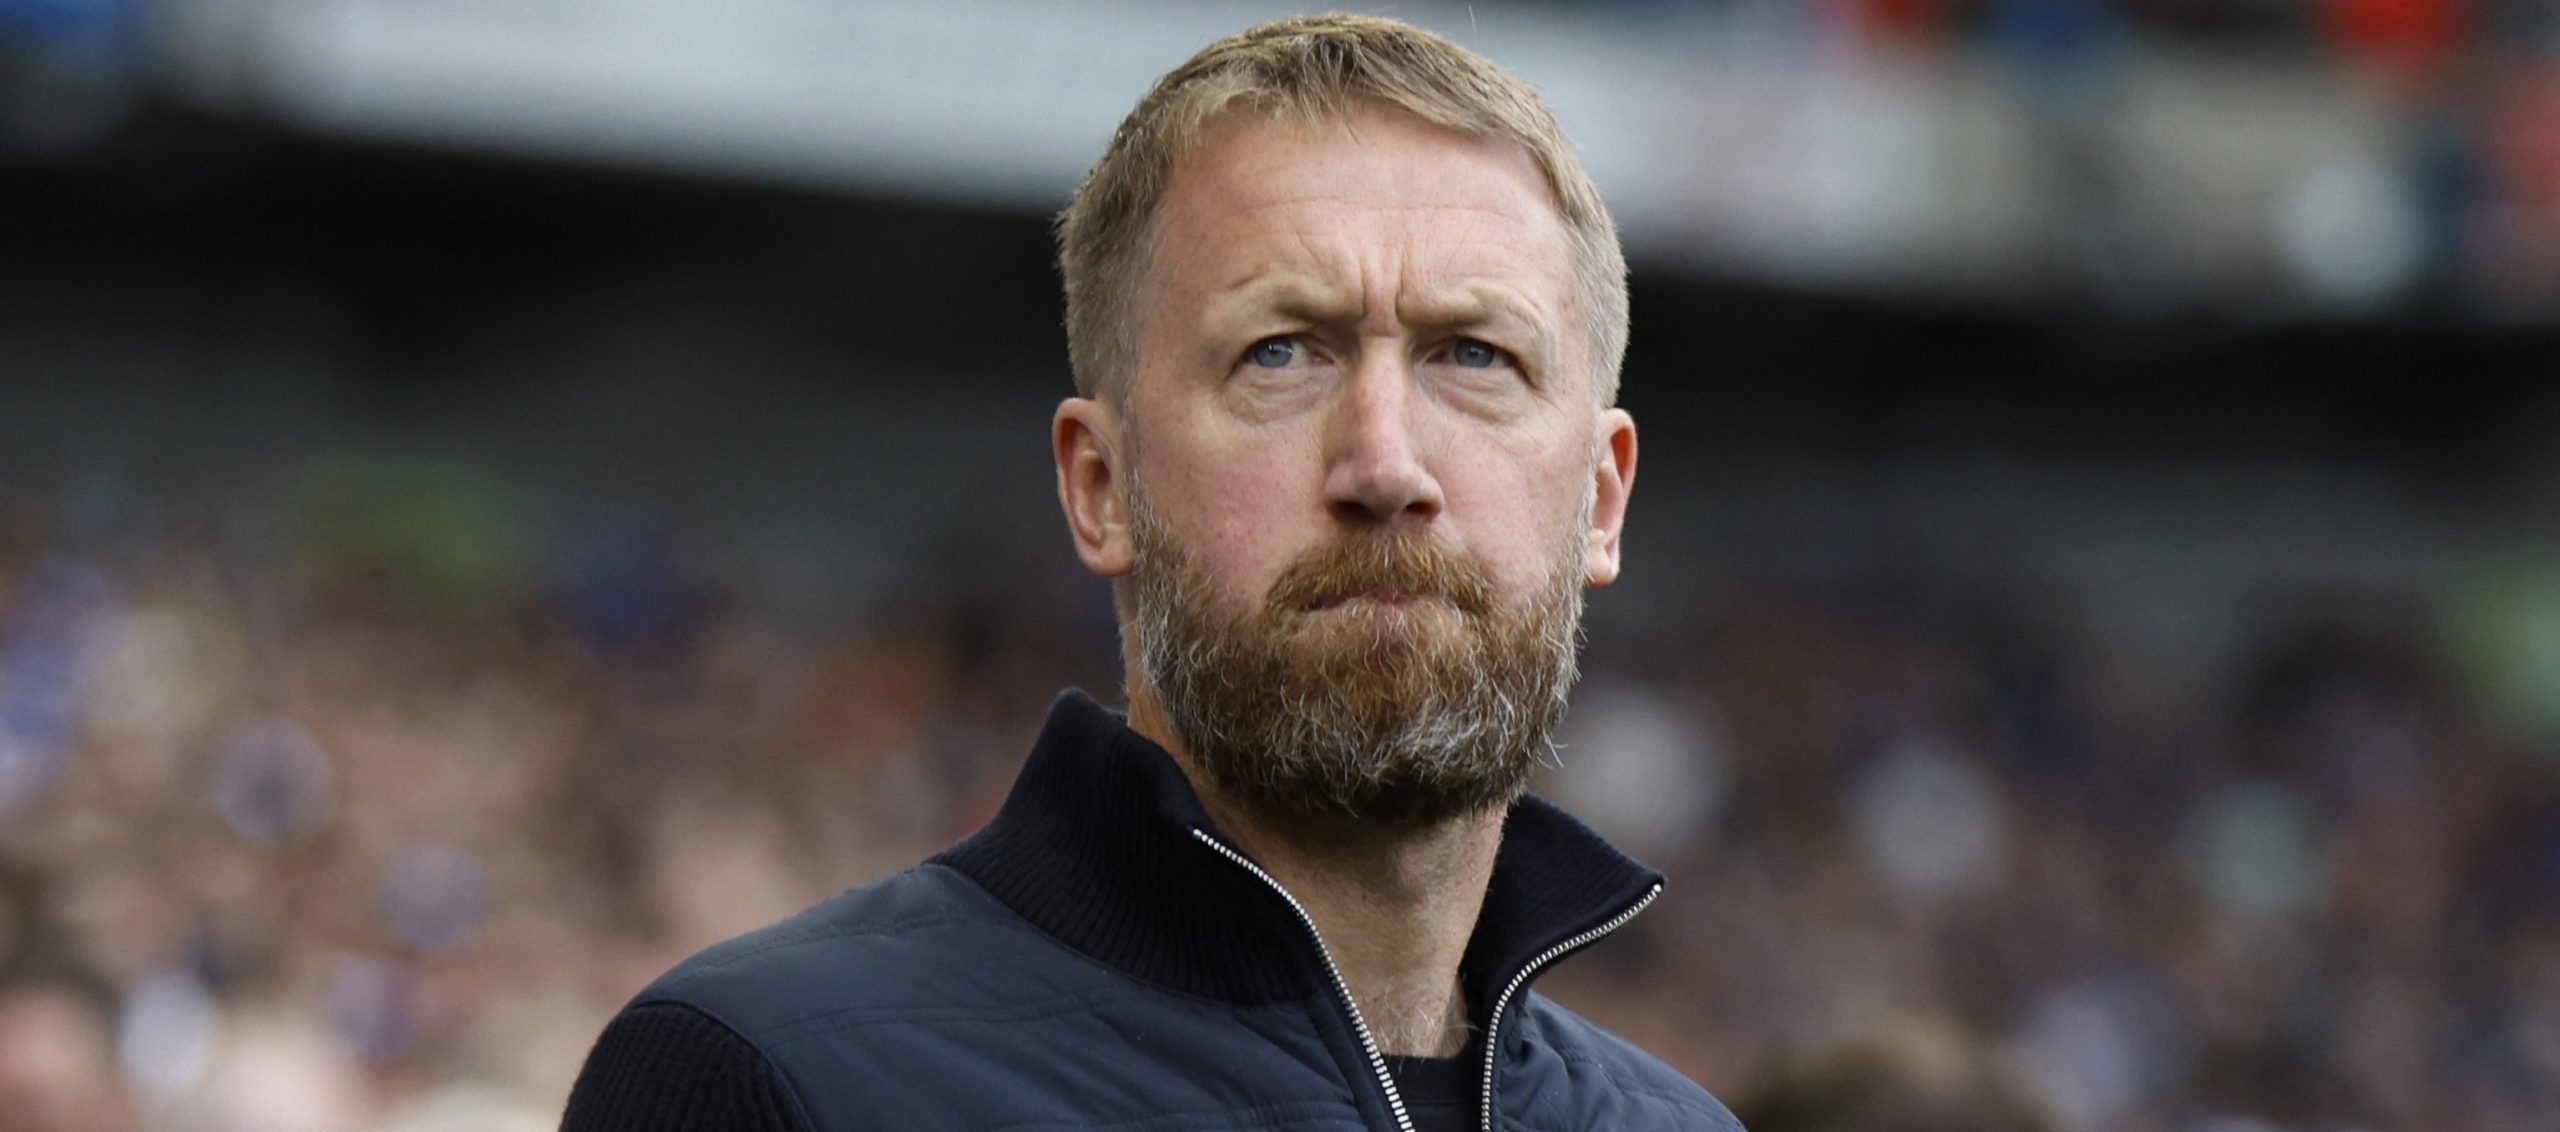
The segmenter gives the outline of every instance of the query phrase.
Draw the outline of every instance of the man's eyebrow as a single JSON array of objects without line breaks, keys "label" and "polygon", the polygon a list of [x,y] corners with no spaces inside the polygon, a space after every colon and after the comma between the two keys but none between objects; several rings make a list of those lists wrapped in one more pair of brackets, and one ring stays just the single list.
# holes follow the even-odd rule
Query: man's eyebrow
[{"label": "man's eyebrow", "polygon": [[1332,287],[1295,274],[1261,271],[1248,276],[1224,288],[1212,299],[1211,312],[1220,319],[1271,312],[1310,323],[1339,322],[1362,315],[1361,303],[1347,289]]},{"label": "man's eyebrow", "polygon": [[[1293,274],[1259,271],[1226,288],[1212,300],[1211,312],[1218,321],[1267,313],[1318,325],[1354,321],[1368,313],[1352,291]],[[1535,305],[1503,286],[1476,282],[1455,284],[1402,299],[1397,318],[1415,327],[1445,329],[1510,325],[1545,337],[1554,331]]]},{"label": "man's eyebrow", "polygon": [[1464,283],[1408,297],[1399,307],[1398,317],[1413,326],[1437,328],[1466,328],[1508,324],[1543,334],[1549,329],[1535,306],[1505,287],[1479,283]]}]

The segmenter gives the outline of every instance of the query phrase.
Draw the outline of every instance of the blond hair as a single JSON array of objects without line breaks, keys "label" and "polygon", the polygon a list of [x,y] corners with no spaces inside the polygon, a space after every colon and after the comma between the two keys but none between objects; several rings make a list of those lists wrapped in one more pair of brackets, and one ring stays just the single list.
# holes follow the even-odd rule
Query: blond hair
[{"label": "blond hair", "polygon": [[1268,22],[1212,44],[1160,79],[1129,114],[1057,223],[1071,364],[1080,395],[1124,400],[1136,365],[1137,294],[1147,265],[1152,223],[1175,170],[1216,116],[1239,107],[1306,123],[1343,122],[1364,106],[1380,106],[1467,135],[1504,139],[1522,147],[1540,170],[1566,224],[1576,264],[1575,295],[1589,339],[1592,387],[1600,404],[1614,403],[1628,331],[1626,267],[1613,222],[1546,105],[1528,83],[1442,37],[1394,20],[1329,13]]}]

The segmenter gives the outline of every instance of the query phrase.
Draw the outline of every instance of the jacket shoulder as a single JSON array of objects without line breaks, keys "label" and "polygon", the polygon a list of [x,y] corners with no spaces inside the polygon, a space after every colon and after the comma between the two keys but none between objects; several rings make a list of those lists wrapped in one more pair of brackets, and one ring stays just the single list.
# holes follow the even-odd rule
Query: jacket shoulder
[{"label": "jacket shoulder", "polygon": [[1019,972],[1042,969],[1041,962],[1018,962],[1039,951],[1050,966],[1058,947],[970,880],[947,866],[925,864],[841,894],[791,918],[715,945],[678,964],[632,999],[632,1005],[682,1004],[710,1016],[759,1046],[786,1041],[811,1026],[919,1011],[964,1009],[971,1000],[1019,994],[1024,987],[971,987],[960,976],[968,971]]},{"label": "jacket shoulder", "polygon": [[633,1000],[625,1015],[683,1006],[726,1028],[766,1066],[818,1132],[858,1129],[1068,1128],[1327,1129],[1358,1127],[1362,1111],[1302,1000],[1239,1007],[1142,983],[1049,936],[955,868],[932,862],[842,895],[788,920],[715,946],[680,964]]},{"label": "jacket shoulder", "polygon": [[1708,1091],[1654,1055],[1542,995],[1531,992],[1520,1007],[1518,1039],[1506,1039],[1513,1084],[1504,1088],[1506,1112],[1534,1114],[1525,1126],[1537,1127],[1559,1115],[1567,1116],[1576,1127],[1703,1130],[1710,1132],[1741,1132],[1740,1122]]}]

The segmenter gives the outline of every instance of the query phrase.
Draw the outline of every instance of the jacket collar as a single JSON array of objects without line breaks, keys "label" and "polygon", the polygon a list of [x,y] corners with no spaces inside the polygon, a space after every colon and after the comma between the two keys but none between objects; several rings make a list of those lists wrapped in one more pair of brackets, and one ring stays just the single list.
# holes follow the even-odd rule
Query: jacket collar
[{"label": "jacket collar", "polygon": [[[1322,961],[1295,914],[1277,894],[1195,837],[1194,830],[1218,833],[1171,755],[1127,726],[1123,717],[1076,690],[1061,694],[1007,800],[987,827],[933,859],[968,875],[1031,923],[1073,948],[1139,978],[1186,993],[1246,1004],[1298,998],[1328,984]],[[1483,909],[1463,962],[1465,985],[1479,1025],[1505,986],[1539,956],[1634,907],[1661,882],[1661,875],[1619,853],[1575,819],[1536,796],[1526,796],[1510,810]]]}]

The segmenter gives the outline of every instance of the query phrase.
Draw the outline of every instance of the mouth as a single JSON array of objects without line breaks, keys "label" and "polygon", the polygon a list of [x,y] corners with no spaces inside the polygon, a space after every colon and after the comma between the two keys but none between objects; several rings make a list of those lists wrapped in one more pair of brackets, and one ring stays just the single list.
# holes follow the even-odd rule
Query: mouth
[{"label": "mouth", "polygon": [[1427,603],[1450,604],[1445,595],[1419,590],[1380,589],[1351,591],[1327,596],[1307,606],[1308,612],[1319,612],[1359,604],[1370,604],[1403,607]]}]

